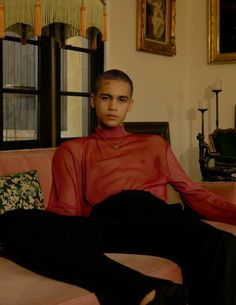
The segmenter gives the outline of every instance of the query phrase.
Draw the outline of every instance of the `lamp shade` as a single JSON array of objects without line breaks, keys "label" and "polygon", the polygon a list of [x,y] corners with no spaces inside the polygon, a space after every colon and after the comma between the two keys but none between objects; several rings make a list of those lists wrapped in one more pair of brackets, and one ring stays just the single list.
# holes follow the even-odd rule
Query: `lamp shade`
[{"label": "lamp shade", "polygon": [[76,36],[88,37],[88,29],[93,28],[94,35],[102,32],[103,41],[107,40],[106,17],[106,4],[104,0],[19,0],[0,0],[0,38],[5,37],[5,32],[10,31],[19,34],[22,38],[27,39],[37,36],[46,35],[50,35],[50,25],[54,25],[54,30],[59,33],[58,37],[65,39]]}]

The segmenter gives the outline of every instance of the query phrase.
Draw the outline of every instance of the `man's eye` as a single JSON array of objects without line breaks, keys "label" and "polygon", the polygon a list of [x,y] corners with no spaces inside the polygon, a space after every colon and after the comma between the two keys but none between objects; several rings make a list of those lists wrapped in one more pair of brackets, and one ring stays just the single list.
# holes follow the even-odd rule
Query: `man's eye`
[{"label": "man's eye", "polygon": [[109,99],[109,97],[107,96],[103,96],[100,98],[104,101],[108,101]]},{"label": "man's eye", "polygon": [[128,100],[125,98],[121,98],[118,100],[122,103],[124,103]]}]

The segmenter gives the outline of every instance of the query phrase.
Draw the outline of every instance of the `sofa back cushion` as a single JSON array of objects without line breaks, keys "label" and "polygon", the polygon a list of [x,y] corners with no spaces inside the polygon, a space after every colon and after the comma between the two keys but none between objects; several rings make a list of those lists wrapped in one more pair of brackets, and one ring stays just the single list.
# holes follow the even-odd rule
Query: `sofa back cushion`
[{"label": "sofa back cushion", "polygon": [[45,206],[47,206],[49,198],[50,191],[52,183],[52,162],[53,156],[57,148],[43,148],[41,149],[15,150],[16,151],[0,151],[0,175],[7,175],[34,170],[38,171],[41,188],[43,193],[44,201]]},{"label": "sofa back cushion", "polygon": [[[24,172],[32,170],[37,170],[39,174],[40,183],[43,194],[44,200],[44,205],[47,206],[49,198],[52,181],[52,161],[56,148],[44,148],[40,149],[19,150],[11,151],[0,151],[0,175],[6,175],[19,172]],[[205,183],[200,183],[203,187],[211,191],[228,199],[236,204],[236,183],[212,182],[203,182]],[[169,185],[167,190],[168,196],[168,203],[177,203],[182,202],[178,192]]]}]

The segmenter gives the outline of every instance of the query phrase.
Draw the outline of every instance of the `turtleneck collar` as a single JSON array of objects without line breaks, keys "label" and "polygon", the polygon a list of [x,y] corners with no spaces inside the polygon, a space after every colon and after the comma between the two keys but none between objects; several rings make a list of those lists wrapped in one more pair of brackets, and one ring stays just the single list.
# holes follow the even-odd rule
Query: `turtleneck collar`
[{"label": "turtleneck collar", "polygon": [[124,127],[124,124],[118,126],[113,128],[109,128],[97,127],[96,130],[95,135],[99,136],[103,138],[116,138],[122,137],[128,134],[128,131],[127,133]]}]

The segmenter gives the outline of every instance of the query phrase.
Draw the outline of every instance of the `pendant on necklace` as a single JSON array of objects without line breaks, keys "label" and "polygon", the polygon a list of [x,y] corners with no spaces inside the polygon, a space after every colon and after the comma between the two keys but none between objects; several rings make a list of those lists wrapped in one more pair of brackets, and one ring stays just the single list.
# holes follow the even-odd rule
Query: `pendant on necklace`
[{"label": "pendant on necklace", "polygon": [[103,140],[115,150],[119,150],[121,147],[121,145],[124,139],[124,135],[120,140],[117,144],[116,144],[109,142],[107,138],[105,136],[101,137],[103,138]]}]

